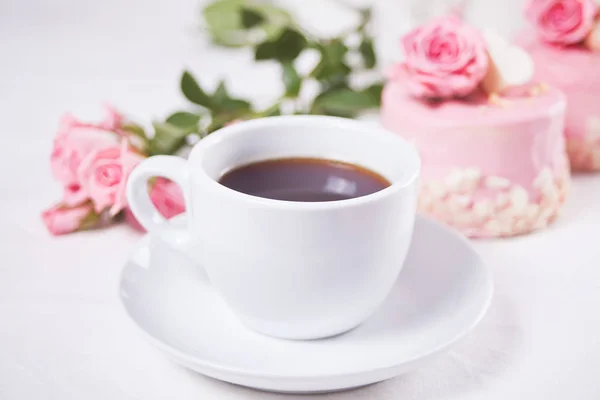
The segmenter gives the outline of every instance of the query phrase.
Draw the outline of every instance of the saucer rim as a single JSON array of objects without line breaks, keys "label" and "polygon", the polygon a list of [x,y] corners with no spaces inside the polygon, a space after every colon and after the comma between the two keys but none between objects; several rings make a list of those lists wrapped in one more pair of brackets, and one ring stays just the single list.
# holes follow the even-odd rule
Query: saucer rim
[{"label": "saucer rim", "polygon": [[[151,234],[147,233],[138,241],[128,256],[119,276],[118,293],[119,302],[122,309],[142,336],[154,346],[176,360],[178,359],[189,365],[194,365],[207,370],[213,370],[221,373],[234,374],[240,377],[295,380],[308,380],[345,378],[363,375],[367,373],[379,373],[427,359],[449,348],[473,330],[481,321],[489,309],[494,293],[494,286],[492,274],[490,269],[467,238],[451,227],[418,213],[415,219],[415,225],[420,222],[428,224],[442,230],[447,234],[457,239],[470,250],[478,260],[478,264],[481,268],[485,281],[487,296],[478,313],[471,323],[463,328],[460,333],[425,352],[408,359],[404,359],[392,364],[369,369],[338,373],[321,373],[312,375],[292,373],[288,374],[276,373],[237,367],[225,366],[202,360],[181,350],[177,349],[155,337],[144,329],[128,311],[121,295],[121,289],[125,271],[129,263],[135,263],[134,257],[142,248],[147,247],[150,241]],[[171,221],[181,220],[185,218],[185,213],[172,217]]]}]

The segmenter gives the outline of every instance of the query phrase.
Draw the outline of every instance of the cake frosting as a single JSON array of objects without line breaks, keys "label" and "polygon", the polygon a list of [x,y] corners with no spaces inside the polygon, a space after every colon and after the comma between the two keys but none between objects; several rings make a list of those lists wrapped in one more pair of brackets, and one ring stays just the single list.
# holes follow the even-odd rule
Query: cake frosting
[{"label": "cake frosting", "polygon": [[466,101],[446,101],[435,105],[413,100],[401,82],[389,82],[383,91],[381,120],[384,126],[411,141],[418,149],[422,158],[422,182],[419,210],[451,225],[472,237],[508,236],[525,233],[548,225],[556,216],[565,198],[569,180],[569,169],[565,154],[565,145],[563,135],[565,100],[561,92],[555,89],[540,89],[537,85],[521,89],[522,93],[496,99],[479,94]]},{"label": "cake frosting", "polygon": [[[530,0],[527,5],[526,13],[531,23],[529,27],[518,36],[517,43],[528,51],[535,63],[535,79],[559,87],[565,94],[568,102],[565,128],[566,144],[572,170],[577,171],[600,171],[600,108],[597,103],[600,96],[600,17],[598,5],[592,0],[563,0],[567,9],[553,7],[560,2],[556,0]],[[548,26],[548,20],[556,21],[553,26]],[[568,19],[562,18],[568,10]]]},{"label": "cake frosting", "polygon": [[[399,64],[391,75],[382,94],[381,122],[386,128],[401,135],[416,146],[422,158],[421,190],[418,210],[456,228],[469,237],[496,237],[523,234],[546,226],[555,219],[566,195],[569,183],[569,166],[565,151],[564,129],[566,102],[563,93],[558,89],[542,84],[521,82],[532,77],[525,74],[520,77],[512,71],[494,71],[496,84],[482,85],[490,71],[475,84],[470,92],[450,93],[435,88],[426,91],[414,89],[414,66]],[[416,65],[420,73],[446,74],[449,68],[445,62],[440,68],[420,60]],[[452,45],[445,44],[444,35],[433,29],[438,37],[423,39],[427,46],[437,39],[439,49],[453,49]],[[468,56],[478,56],[478,52],[469,51],[469,55],[452,59],[452,67],[461,74],[461,60],[472,63]],[[489,69],[508,64],[489,58]],[[417,81],[430,83],[436,80],[419,77]],[[446,96],[433,97],[426,95],[436,91]],[[508,81],[522,84],[505,87]],[[432,62],[446,58],[436,55]],[[480,43],[480,37],[475,37],[475,43]]]},{"label": "cake frosting", "polygon": [[580,171],[600,170],[600,107],[598,103],[600,98],[600,54],[576,48],[568,49],[561,49],[538,42],[530,43],[527,47],[536,63],[536,78],[544,82],[549,82],[562,89],[568,99],[565,133],[567,142],[567,149],[573,170]]}]

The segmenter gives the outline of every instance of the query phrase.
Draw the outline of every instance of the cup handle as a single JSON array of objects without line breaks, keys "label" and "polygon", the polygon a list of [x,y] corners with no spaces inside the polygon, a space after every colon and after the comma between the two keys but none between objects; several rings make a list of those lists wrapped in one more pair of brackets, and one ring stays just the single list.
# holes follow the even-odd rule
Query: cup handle
[{"label": "cup handle", "polygon": [[[126,194],[129,207],[137,220],[149,233],[157,235],[162,240],[177,250],[189,254],[188,245],[191,239],[190,224],[190,218],[191,202],[187,169],[186,167],[187,161],[181,157],[160,155],[149,157],[136,166],[129,176],[127,183]],[[174,226],[162,216],[151,200],[148,188],[148,179],[159,176],[167,178],[179,185],[183,193],[187,217],[187,226],[183,228]]]}]

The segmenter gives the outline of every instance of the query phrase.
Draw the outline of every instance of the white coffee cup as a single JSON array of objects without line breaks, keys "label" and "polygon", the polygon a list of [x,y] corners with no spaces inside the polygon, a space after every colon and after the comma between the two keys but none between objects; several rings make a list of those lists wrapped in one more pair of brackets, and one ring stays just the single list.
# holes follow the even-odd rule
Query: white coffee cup
[{"label": "white coffee cup", "polygon": [[[420,160],[413,146],[395,134],[354,120],[322,116],[284,116],[258,119],[232,125],[215,132],[195,145],[188,160],[172,156],[154,156],[143,161],[130,175],[127,187],[129,206],[140,223],[150,232],[187,253],[204,268],[211,283],[246,326],[267,335],[291,339],[314,339],[340,334],[357,326],[371,315],[385,299],[401,270],[411,239],[415,217]],[[372,194],[347,200],[324,202],[297,202],[274,200],[241,193],[221,185],[218,181],[222,174],[234,167],[261,160],[287,157],[304,157],[333,159],[358,165],[379,173],[391,182],[391,186]],[[170,226],[153,205],[148,195],[147,179],[161,175],[182,186],[186,204],[188,228],[184,230]]]}]

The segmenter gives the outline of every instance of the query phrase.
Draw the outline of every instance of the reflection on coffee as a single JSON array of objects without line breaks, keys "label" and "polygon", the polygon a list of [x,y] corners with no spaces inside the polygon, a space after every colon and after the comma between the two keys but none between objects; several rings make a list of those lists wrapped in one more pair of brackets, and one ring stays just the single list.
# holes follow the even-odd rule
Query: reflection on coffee
[{"label": "reflection on coffee", "polygon": [[303,202],[319,202],[344,200],[372,194],[390,186],[390,182],[382,176],[363,167],[343,162],[316,158],[282,158],[255,162],[232,169],[223,175],[219,181],[222,185],[239,192],[260,197],[279,200]]}]

